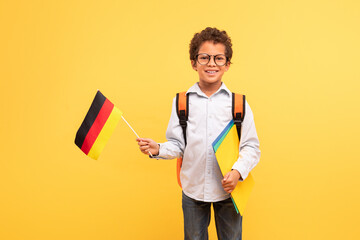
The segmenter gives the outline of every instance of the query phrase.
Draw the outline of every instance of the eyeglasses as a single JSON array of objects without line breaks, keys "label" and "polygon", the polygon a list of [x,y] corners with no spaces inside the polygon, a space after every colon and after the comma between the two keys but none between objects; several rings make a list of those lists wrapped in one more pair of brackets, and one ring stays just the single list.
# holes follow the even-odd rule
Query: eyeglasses
[{"label": "eyeglasses", "polygon": [[214,61],[217,66],[223,66],[227,63],[227,59],[228,60],[226,56],[222,54],[213,55],[205,54],[207,53],[196,54],[195,58],[200,65],[205,65],[209,63],[212,56],[214,59]]}]

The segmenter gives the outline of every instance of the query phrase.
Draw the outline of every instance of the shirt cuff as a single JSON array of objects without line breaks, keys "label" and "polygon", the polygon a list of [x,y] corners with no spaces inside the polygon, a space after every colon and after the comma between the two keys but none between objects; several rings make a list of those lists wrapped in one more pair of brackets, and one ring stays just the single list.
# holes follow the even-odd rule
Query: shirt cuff
[{"label": "shirt cuff", "polygon": [[161,156],[161,149],[163,145],[162,144],[158,144],[159,146],[159,153],[156,155],[152,155],[154,156],[149,155],[149,158],[160,160],[158,159],[167,159]]},{"label": "shirt cuff", "polygon": [[233,165],[232,169],[234,169],[238,171],[240,173],[241,177],[239,181],[244,181],[247,177],[249,173],[248,168],[247,168],[242,164],[238,162],[237,162]]}]

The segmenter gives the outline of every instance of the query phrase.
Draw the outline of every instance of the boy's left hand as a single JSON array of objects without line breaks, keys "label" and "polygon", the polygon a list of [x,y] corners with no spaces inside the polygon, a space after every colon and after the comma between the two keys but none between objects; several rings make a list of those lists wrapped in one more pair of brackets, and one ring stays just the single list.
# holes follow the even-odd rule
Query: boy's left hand
[{"label": "boy's left hand", "polygon": [[241,177],[241,175],[237,170],[233,170],[225,174],[225,175],[222,181],[222,185],[225,191],[229,193],[231,193],[233,191]]}]

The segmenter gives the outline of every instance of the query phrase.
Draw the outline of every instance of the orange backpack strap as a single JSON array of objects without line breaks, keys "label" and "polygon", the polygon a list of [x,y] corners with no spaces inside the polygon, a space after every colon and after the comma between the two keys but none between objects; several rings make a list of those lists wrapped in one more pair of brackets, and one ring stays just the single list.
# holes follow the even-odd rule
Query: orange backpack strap
[{"label": "orange backpack strap", "polygon": [[177,180],[180,187],[182,188],[181,182],[180,179],[180,173],[182,165],[182,158],[178,158],[177,161],[177,169],[176,167],[177,175]]},{"label": "orange backpack strap", "polygon": [[232,93],[232,111],[234,123],[236,126],[238,134],[239,139],[240,141],[241,135],[241,125],[244,119],[245,113],[245,95],[238,94],[234,93]]},{"label": "orange backpack strap", "polygon": [[[186,132],[188,116],[188,112],[189,100],[188,102],[189,95],[186,95],[186,92],[176,93],[176,111],[179,119],[179,123],[182,128],[183,132],[184,139],[185,145],[185,147],[187,143]],[[177,161],[177,180],[180,187],[182,187],[180,179],[180,172],[182,164],[182,158],[178,158]]]},{"label": "orange backpack strap", "polygon": [[186,95],[186,92],[180,92],[182,93],[177,93],[176,98],[176,111],[179,119],[179,123],[182,128],[184,137],[185,145],[187,144],[186,134],[186,130],[188,117],[188,95]]}]

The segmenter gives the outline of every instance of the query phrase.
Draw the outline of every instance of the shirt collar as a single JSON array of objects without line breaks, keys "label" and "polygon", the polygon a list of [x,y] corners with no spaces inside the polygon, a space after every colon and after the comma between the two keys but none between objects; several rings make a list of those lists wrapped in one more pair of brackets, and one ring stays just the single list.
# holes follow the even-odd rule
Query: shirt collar
[{"label": "shirt collar", "polygon": [[[198,82],[196,83],[191,87],[190,88],[186,93],[186,94],[191,93],[195,93],[199,95],[199,96],[203,96],[207,98],[208,98],[205,93],[202,92],[199,86],[199,84]],[[232,92],[227,88],[224,82],[223,81],[220,87],[213,95],[214,95],[222,91],[224,91],[230,95],[231,97]]]}]

